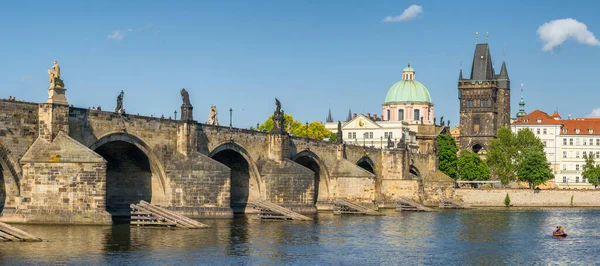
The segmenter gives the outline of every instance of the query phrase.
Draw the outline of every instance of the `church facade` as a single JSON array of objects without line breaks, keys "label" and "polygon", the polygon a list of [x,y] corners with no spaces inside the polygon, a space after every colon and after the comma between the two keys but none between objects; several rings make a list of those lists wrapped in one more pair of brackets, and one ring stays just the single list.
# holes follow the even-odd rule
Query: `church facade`
[{"label": "church facade", "polygon": [[497,136],[498,129],[502,127],[509,127],[511,122],[510,115],[510,81],[507,70],[506,63],[503,61],[500,73],[496,74],[493,65],[491,54],[487,43],[481,43],[476,46],[469,78],[463,78],[462,67],[460,71],[458,83],[458,97],[460,104],[460,133],[458,145],[460,149],[471,149],[477,153],[484,153],[489,147],[489,141]]}]

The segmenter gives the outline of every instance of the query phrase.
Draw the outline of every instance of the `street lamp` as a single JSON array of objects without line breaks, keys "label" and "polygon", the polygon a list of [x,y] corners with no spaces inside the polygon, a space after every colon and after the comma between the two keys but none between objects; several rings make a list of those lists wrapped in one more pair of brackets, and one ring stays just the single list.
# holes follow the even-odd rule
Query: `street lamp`
[{"label": "street lamp", "polygon": [[232,129],[232,112],[233,112],[232,108],[229,109],[230,115],[230,129]]},{"label": "street lamp", "polygon": [[177,112],[175,109],[174,114],[174,120],[177,120]]},{"label": "street lamp", "polygon": [[305,124],[306,124],[306,135],[307,141],[309,139],[308,130],[309,125],[307,121]]},{"label": "street lamp", "polygon": [[257,123],[256,126],[256,130],[259,131],[259,123]]},{"label": "street lamp", "polygon": [[381,139],[380,144],[382,150],[383,148],[383,136],[381,136],[380,139]]}]

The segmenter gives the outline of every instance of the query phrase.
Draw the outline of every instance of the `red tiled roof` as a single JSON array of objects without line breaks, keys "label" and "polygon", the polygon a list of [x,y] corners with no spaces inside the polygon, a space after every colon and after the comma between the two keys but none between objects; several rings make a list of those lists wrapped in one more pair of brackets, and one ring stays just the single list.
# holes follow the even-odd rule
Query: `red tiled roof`
[{"label": "red tiled roof", "polygon": [[[600,118],[577,118],[562,120],[561,121],[560,116],[557,111],[551,116],[544,112],[539,110],[535,110],[530,113],[517,119],[513,124],[518,125],[561,125],[561,135],[574,135],[578,134],[583,135],[600,134]],[[576,132],[579,128],[579,133]]]}]

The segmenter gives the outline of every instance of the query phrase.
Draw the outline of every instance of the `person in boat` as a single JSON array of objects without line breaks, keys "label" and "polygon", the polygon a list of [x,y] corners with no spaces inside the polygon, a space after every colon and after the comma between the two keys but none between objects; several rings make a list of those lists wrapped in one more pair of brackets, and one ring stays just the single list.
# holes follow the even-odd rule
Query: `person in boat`
[{"label": "person in boat", "polygon": [[564,228],[563,230],[562,226],[557,226],[557,230],[556,228],[555,233],[560,234],[564,233]]}]

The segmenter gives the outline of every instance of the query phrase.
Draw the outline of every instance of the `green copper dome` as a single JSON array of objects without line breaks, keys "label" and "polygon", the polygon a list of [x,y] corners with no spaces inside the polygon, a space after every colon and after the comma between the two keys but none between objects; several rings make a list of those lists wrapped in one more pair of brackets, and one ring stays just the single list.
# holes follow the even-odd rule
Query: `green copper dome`
[{"label": "green copper dome", "polygon": [[389,90],[386,96],[384,104],[407,103],[431,103],[430,95],[428,89],[421,83],[415,80],[414,79],[414,69],[410,68],[410,63],[403,71],[403,79],[392,86]]}]

